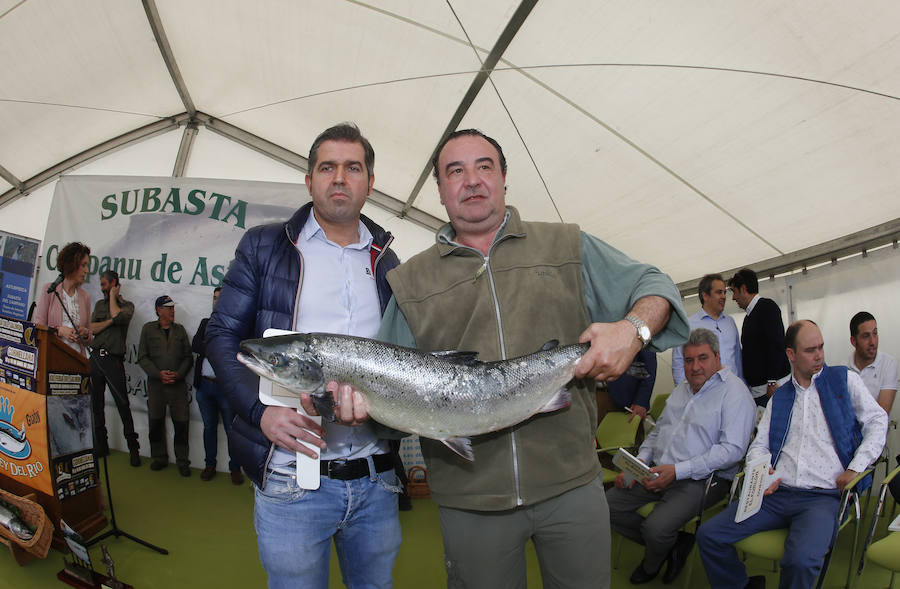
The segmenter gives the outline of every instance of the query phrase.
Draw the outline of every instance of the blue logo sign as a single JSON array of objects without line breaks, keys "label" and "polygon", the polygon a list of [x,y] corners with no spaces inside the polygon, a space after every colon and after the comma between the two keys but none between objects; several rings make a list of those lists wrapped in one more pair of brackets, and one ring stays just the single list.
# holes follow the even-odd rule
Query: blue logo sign
[{"label": "blue logo sign", "polygon": [[4,454],[12,458],[21,460],[27,458],[31,452],[30,444],[26,438],[25,427],[25,422],[23,421],[19,430],[11,424],[15,410],[10,401],[7,397],[0,397],[0,453]]}]

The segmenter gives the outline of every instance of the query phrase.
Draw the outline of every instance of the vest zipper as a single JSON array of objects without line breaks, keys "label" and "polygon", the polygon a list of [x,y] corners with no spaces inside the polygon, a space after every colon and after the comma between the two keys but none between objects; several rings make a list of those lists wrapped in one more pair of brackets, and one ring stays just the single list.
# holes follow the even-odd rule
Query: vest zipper
[{"label": "vest zipper", "polygon": [[[501,236],[501,238],[493,243],[490,248],[487,256],[484,256],[484,263],[482,267],[476,274],[476,280],[481,273],[487,272],[494,307],[498,326],[498,333],[501,356],[502,361],[507,359],[507,354],[503,332],[503,323],[498,301],[496,288],[489,262],[490,256],[495,246],[510,236]],[[521,506],[523,502],[521,495],[521,491],[519,465],[517,447],[516,430],[511,428],[510,433],[511,450],[515,492],[517,506]]]}]

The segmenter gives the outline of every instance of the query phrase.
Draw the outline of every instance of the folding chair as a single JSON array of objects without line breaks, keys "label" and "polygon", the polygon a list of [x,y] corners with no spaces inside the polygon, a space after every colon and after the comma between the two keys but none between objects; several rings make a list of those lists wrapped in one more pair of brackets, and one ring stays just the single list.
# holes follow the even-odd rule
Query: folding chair
[{"label": "folding chair", "polygon": [[891,571],[891,580],[890,587],[893,588],[895,575],[900,569],[900,533],[888,530],[885,538],[872,543],[876,528],[885,503],[889,484],[900,472],[900,465],[886,476],[882,483],[877,504],[873,513],[868,533],[863,545],[856,580],[861,575],[867,558],[877,565]]},{"label": "folding chair", "polygon": [[[875,470],[871,467],[850,481],[842,492],[838,517],[839,525],[838,533],[842,532],[852,521],[854,534],[845,588],[850,586],[853,575],[853,568],[852,563],[856,553],[859,533],[860,504],[856,485]],[[773,560],[777,571],[777,564],[784,555],[784,543],[788,534],[788,528],[768,530],[754,534],[734,543],[735,548],[747,554]],[[833,543],[824,559],[822,567],[820,571],[816,588],[820,589],[825,578],[833,550]],[[852,500],[856,509],[848,516],[848,506]]]},{"label": "folding chair", "polygon": [[661,414],[670,395],[670,393],[666,393],[664,394],[660,394],[655,397],[651,403],[648,413],[654,420],[658,421]]},{"label": "folding chair", "polygon": [[[619,412],[609,412],[598,425],[595,436],[598,445],[597,453],[614,454],[620,447],[629,450],[634,450],[636,434],[641,420],[636,417],[629,422],[630,414]],[[603,484],[614,482],[619,472],[603,467]]]}]

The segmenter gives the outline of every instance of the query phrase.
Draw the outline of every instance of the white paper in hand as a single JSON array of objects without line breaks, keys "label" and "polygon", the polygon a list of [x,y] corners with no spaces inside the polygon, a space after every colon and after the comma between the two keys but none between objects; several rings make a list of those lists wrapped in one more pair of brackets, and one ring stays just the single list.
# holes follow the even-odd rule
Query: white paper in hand
[{"label": "white paper in hand", "polygon": [[[298,413],[306,416],[317,423],[321,424],[321,416],[309,416],[303,409],[300,403],[300,398],[294,393],[264,378],[260,378],[259,385],[259,399],[262,404],[295,408]],[[318,457],[314,459],[298,452],[296,456],[296,473],[298,486],[303,489],[314,490],[319,488],[320,478],[320,461]],[[270,328],[263,333],[264,337],[288,334],[297,332]],[[312,444],[298,440],[302,444],[318,453],[320,449]]]},{"label": "white paper in hand", "polygon": [[771,455],[766,454],[751,462],[746,464],[744,471],[744,480],[734,522],[738,523],[754,515],[760,510],[766,489],[778,478],[777,473],[769,475]]},{"label": "white paper in hand", "polygon": [[628,475],[639,482],[643,481],[645,477],[655,478],[659,476],[658,473],[654,473],[650,472],[649,467],[624,449],[619,448],[614,456],[612,460],[613,464],[621,469]]}]

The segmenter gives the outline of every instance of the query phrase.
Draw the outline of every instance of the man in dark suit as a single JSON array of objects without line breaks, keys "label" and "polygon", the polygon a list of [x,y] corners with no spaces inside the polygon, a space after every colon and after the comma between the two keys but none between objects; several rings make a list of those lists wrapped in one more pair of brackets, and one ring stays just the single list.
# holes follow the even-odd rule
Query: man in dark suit
[{"label": "man in dark suit", "polygon": [[738,306],[746,311],[741,333],[742,361],[744,377],[758,406],[764,406],[782,380],[790,375],[790,365],[785,352],[785,331],[779,306],[775,301],[758,296],[758,277],[754,271],[744,268],[739,271],[728,281],[728,285]]}]

